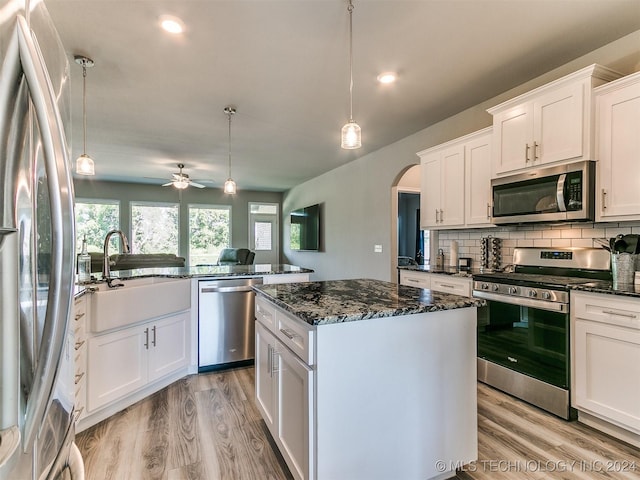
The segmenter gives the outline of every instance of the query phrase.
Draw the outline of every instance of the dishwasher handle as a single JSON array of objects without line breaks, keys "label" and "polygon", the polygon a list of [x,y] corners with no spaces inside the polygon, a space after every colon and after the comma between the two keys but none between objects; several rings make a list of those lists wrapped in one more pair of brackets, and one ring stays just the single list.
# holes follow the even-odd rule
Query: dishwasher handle
[{"label": "dishwasher handle", "polygon": [[222,293],[237,292],[241,292],[252,291],[252,287],[247,285],[241,286],[219,287],[203,287],[200,289],[200,293]]}]

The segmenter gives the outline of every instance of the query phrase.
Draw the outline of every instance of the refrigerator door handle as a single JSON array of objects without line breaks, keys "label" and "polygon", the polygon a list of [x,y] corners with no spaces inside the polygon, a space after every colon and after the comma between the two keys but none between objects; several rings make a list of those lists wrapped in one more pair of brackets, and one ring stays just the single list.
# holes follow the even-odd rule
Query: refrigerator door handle
[{"label": "refrigerator door handle", "polygon": [[32,391],[26,410],[23,447],[26,451],[37,435],[51,399],[65,340],[65,335],[73,293],[74,257],[73,251],[74,233],[73,204],[73,186],[69,169],[69,160],[65,142],[63,125],[50,78],[47,72],[41,52],[23,16],[17,16],[17,31],[21,65],[28,85],[42,139],[44,161],[51,208],[52,236],[51,241],[51,274],[43,334],[44,339],[40,346]]}]

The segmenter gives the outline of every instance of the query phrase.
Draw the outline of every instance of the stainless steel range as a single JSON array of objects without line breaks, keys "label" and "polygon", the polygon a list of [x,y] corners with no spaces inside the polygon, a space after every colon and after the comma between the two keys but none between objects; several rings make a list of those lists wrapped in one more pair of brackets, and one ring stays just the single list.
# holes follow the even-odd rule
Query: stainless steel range
[{"label": "stainless steel range", "polygon": [[513,273],[506,272],[474,275],[473,295],[487,300],[487,306],[478,309],[478,379],[499,389],[566,419],[574,416],[570,404],[569,293],[571,286],[611,279],[609,252],[603,249],[585,248],[515,248]]}]

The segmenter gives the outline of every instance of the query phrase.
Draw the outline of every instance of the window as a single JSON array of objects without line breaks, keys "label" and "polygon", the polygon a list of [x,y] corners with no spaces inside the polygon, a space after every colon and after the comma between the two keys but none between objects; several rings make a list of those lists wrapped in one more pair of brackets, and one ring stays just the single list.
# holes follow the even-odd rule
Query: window
[{"label": "window", "polygon": [[143,203],[131,203],[131,218],[132,234],[130,240],[131,253],[143,254],[160,253],[179,254],[179,204]]},{"label": "window", "polygon": [[224,248],[231,246],[231,206],[189,205],[189,265],[208,264],[213,264],[217,263],[220,251]]},{"label": "window", "polygon": [[111,230],[119,228],[119,222],[120,206],[118,201],[112,200],[78,200],[75,205],[76,239],[76,251],[80,252],[82,244],[82,239],[86,236],[88,247],[88,251],[99,252],[103,252],[103,244],[105,236]]}]

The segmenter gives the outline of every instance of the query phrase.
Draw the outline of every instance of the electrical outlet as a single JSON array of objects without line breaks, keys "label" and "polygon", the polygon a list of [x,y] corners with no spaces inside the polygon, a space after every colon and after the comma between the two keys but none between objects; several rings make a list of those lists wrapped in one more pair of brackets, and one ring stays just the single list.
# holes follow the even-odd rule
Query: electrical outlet
[{"label": "electrical outlet", "polygon": [[374,247],[374,253],[382,253],[383,251],[382,245],[380,244],[375,244]]}]

